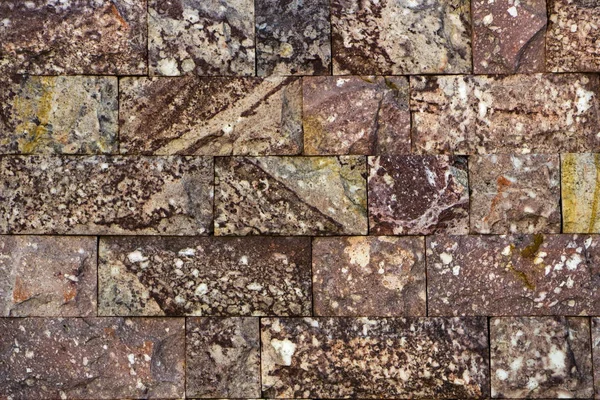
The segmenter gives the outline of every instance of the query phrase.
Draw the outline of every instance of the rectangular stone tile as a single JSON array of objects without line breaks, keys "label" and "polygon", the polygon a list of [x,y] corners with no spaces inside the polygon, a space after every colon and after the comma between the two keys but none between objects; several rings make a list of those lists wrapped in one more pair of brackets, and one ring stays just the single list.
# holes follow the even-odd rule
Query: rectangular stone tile
[{"label": "rectangular stone tile", "polygon": [[266,79],[257,78],[209,77],[201,78],[190,76],[177,78],[124,78],[120,80],[120,129],[121,153],[131,154],[234,155],[278,155],[297,154],[302,151],[302,86],[300,78],[275,77]]},{"label": "rectangular stone tile", "polygon": [[491,371],[491,388],[492,398],[590,398],[593,394],[593,387],[590,330],[590,319],[581,317],[507,317],[503,318],[492,318],[490,323]]},{"label": "rectangular stone tile", "polygon": [[600,236],[558,235],[537,235],[493,236],[429,236],[426,241],[427,255],[428,313],[435,316],[446,315],[600,315]]},{"label": "rectangular stone tile", "polygon": [[252,0],[148,0],[148,36],[149,70],[151,75],[175,76],[188,74],[203,75],[255,75],[255,36],[253,23],[254,17],[254,5]]},{"label": "rectangular stone tile", "polygon": [[469,157],[470,202],[470,230],[474,233],[506,234],[511,233],[561,233],[560,197],[560,167],[558,154],[532,154],[521,155],[493,154]]},{"label": "rectangular stone tile", "polygon": [[367,234],[366,157],[354,156],[332,157],[235,157],[217,158],[215,168],[215,235],[309,235],[313,236],[326,235],[358,235]]},{"label": "rectangular stone tile", "polygon": [[599,148],[597,98],[600,89],[598,75],[582,74],[536,74],[530,75],[486,76],[443,76],[411,77],[411,99],[413,151],[420,153],[485,154],[494,153],[543,153],[584,152]]},{"label": "rectangular stone tile", "polygon": [[311,293],[310,238],[247,237],[243,238],[141,237],[102,237],[100,241],[99,254],[99,315],[116,315],[120,316],[139,315],[259,316],[289,316],[312,315]]},{"label": "rectangular stone tile", "polygon": [[600,204],[600,154],[561,154],[561,190],[563,225],[563,233],[600,233],[600,216],[599,212]]},{"label": "rectangular stone tile", "polygon": [[141,157],[103,156],[81,157],[23,156],[6,156],[0,158],[0,219],[0,233],[47,234],[137,234],[201,235],[210,233],[212,224],[213,178],[213,158],[201,157]]},{"label": "rectangular stone tile", "polygon": [[0,236],[0,316],[21,317],[37,316],[46,317],[58,316],[71,317],[96,315],[97,278],[96,261],[96,237],[12,236]]},{"label": "rectangular stone tile", "polygon": [[43,400],[68,399],[101,399],[132,398],[136,399],[157,398],[170,399],[184,397],[185,328],[183,318],[152,318],[124,319],[120,318],[12,319],[0,319],[0,372],[0,397],[10,399],[39,399]]},{"label": "rectangular stone tile", "polygon": [[459,234],[467,234],[469,222],[469,203],[467,161],[465,157],[407,155],[403,156],[391,156],[369,157],[369,176],[368,180],[369,198],[369,233],[377,235],[423,235],[436,233]]},{"label": "rectangular stone tile", "polygon": [[300,398],[480,398],[489,393],[487,320],[483,318],[327,318],[261,319],[261,333],[262,351],[261,355],[263,396],[267,397]]},{"label": "rectangular stone tile", "polygon": [[314,238],[312,245],[313,294],[315,315],[330,316],[426,316],[426,302],[424,241],[422,237],[400,237],[382,236],[378,237],[359,236],[353,237]]},{"label": "rectangular stone tile", "polygon": [[600,398],[600,317],[592,317],[591,320],[591,330],[592,352],[593,365],[594,377],[593,376],[595,390],[595,394],[594,398]]},{"label": "rectangular stone tile", "polygon": [[10,73],[40,75],[88,74],[125,75],[145,74],[147,58],[146,0],[89,1],[3,0],[0,4],[0,14],[3,19],[0,28],[0,74]]},{"label": "rectangular stone tile", "polygon": [[410,153],[410,121],[408,80],[404,77],[349,76],[344,78],[336,77],[303,77],[303,108],[304,150],[305,154],[358,154],[369,155]]}]

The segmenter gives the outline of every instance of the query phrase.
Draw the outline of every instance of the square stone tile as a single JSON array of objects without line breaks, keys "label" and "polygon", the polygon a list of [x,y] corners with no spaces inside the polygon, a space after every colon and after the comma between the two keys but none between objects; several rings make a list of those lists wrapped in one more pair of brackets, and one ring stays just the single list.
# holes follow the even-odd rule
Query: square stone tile
[{"label": "square stone tile", "polygon": [[563,227],[563,233],[600,233],[600,215],[599,211],[600,205],[600,154],[584,153],[586,154],[561,154],[561,184]]}]

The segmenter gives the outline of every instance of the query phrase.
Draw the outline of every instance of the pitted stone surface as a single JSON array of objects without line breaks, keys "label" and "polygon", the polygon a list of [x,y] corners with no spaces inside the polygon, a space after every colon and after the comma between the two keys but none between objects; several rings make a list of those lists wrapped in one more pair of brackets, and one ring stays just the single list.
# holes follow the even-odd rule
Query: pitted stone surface
[{"label": "pitted stone surface", "polygon": [[595,398],[598,398],[600,395],[600,317],[592,317],[591,320],[591,331],[593,368],[594,376]]},{"label": "pitted stone surface", "polygon": [[563,232],[568,233],[600,233],[600,154],[561,154],[561,177]]}]

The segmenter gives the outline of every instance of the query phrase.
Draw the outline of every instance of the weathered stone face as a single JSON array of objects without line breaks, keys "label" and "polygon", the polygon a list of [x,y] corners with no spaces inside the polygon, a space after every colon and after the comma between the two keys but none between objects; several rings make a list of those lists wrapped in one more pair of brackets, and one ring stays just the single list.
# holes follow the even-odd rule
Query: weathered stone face
[{"label": "weathered stone face", "polygon": [[595,395],[597,398],[600,391],[600,327],[600,317],[591,318],[591,330],[592,350],[593,368],[594,378]]},{"label": "weathered stone face", "polygon": [[408,80],[404,77],[351,77],[303,77],[303,106],[304,154],[360,154],[367,155],[390,154],[405,154],[410,152],[410,113],[408,108],[409,94]]},{"label": "weathered stone face", "polygon": [[592,367],[590,337],[590,322],[588,318],[572,317],[503,317],[490,320],[491,360],[491,390],[492,398],[588,398],[593,396]]},{"label": "weathered stone face", "polygon": [[561,154],[561,177],[563,232],[568,233],[600,233],[600,193],[598,189],[600,182],[600,154]]}]

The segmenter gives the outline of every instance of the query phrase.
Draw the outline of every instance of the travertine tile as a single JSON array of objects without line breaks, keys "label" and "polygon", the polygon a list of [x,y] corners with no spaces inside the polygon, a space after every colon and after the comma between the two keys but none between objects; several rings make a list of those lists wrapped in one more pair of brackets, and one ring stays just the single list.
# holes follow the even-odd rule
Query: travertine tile
[{"label": "travertine tile", "polygon": [[467,234],[469,222],[469,203],[467,161],[465,157],[407,155],[403,156],[391,156],[369,157],[369,177],[368,181],[369,195],[369,233],[377,235],[420,235],[437,233],[458,234]]},{"label": "travertine tile", "polygon": [[424,243],[423,237],[393,237],[389,236],[371,237],[359,236],[355,237],[316,238],[312,243],[313,290],[315,315],[332,316],[426,316],[426,301]]},{"label": "travertine tile", "polygon": [[189,398],[260,398],[260,351],[259,318],[187,318],[186,333],[187,342],[186,359],[186,393]]},{"label": "travertine tile", "polygon": [[268,397],[297,398],[413,398],[479,398],[489,394],[487,323],[486,318],[407,318],[315,318],[271,319],[261,319],[262,362],[262,379],[263,395]]},{"label": "travertine tile", "polygon": [[506,234],[511,233],[560,233],[561,220],[560,209],[560,176],[559,154],[519,155],[494,154],[469,157],[469,185],[471,193],[470,200],[470,220],[471,232],[478,233]]},{"label": "travertine tile", "polygon": [[408,80],[404,77],[348,76],[350,77],[303,77],[303,108],[304,150],[305,154],[358,154],[369,155],[410,153],[410,121]]},{"label": "travertine tile", "polygon": [[45,156],[5,156],[0,159],[0,220],[0,233],[59,234],[134,234],[207,235],[212,229],[213,173],[213,158],[201,157],[139,157],[135,158],[118,156],[67,157]]},{"label": "travertine tile", "polygon": [[176,78],[124,78],[120,80],[120,148],[122,153],[130,154],[235,155],[274,155],[297,154],[302,151],[302,84],[299,78],[276,77],[265,79],[258,78],[210,77],[201,78],[189,76]]},{"label": "travertine tile", "polygon": [[590,398],[593,394],[592,366],[590,336],[590,322],[588,318],[572,317],[506,317],[504,318],[492,318],[490,322],[491,370],[491,393],[493,398]]},{"label": "travertine tile", "polygon": [[366,161],[364,156],[340,156],[336,157],[235,157],[217,158],[215,168],[216,175],[215,190],[215,235],[262,235],[266,234],[281,235],[358,235],[367,233]]},{"label": "travertine tile", "polygon": [[561,154],[561,180],[563,228],[564,233],[600,233],[600,216],[599,212],[600,204],[600,154]]},{"label": "travertine tile", "polygon": [[0,319],[0,372],[0,398],[53,400],[65,398],[72,399],[159,398],[165,399],[183,397],[184,391],[185,331],[183,318],[147,318],[133,319],[111,318],[78,318],[56,319],[35,318],[31,319]]}]

